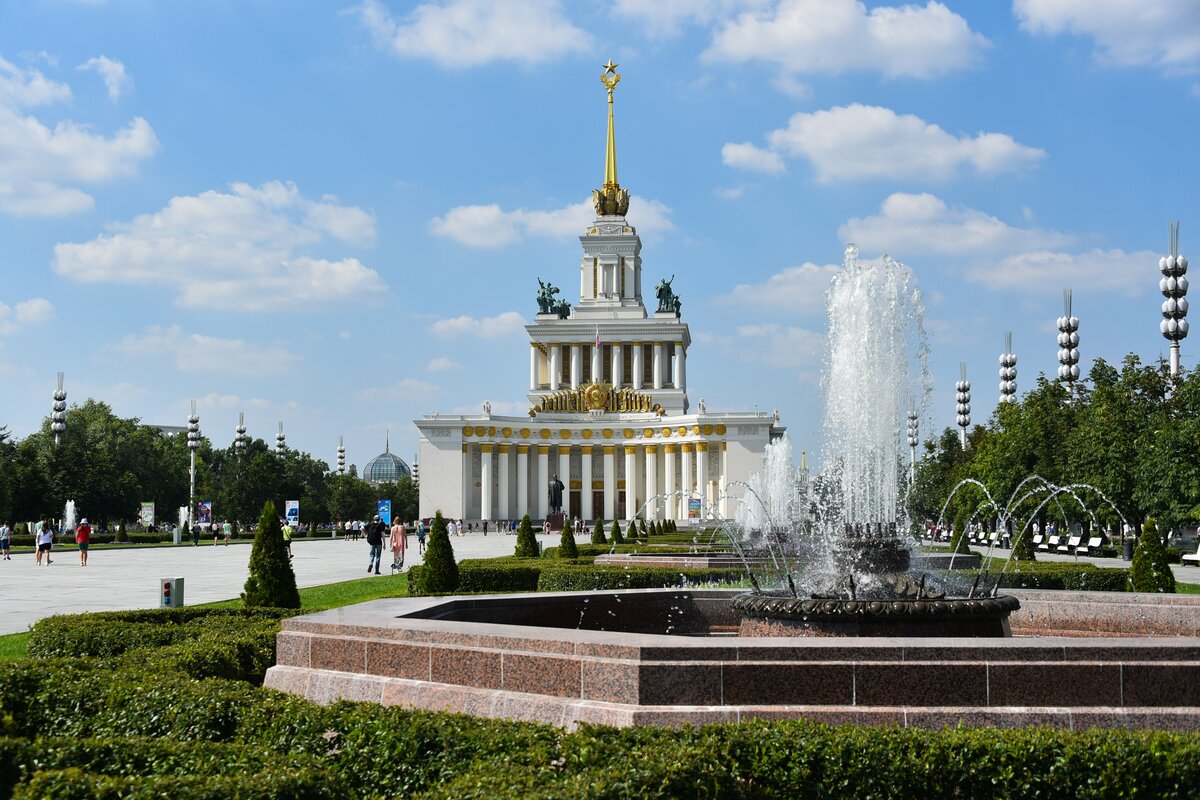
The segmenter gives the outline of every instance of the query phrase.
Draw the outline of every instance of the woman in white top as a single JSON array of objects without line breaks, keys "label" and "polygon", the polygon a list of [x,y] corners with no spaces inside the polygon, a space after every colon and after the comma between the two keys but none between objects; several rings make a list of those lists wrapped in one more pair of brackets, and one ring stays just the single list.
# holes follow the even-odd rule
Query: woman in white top
[{"label": "woman in white top", "polygon": [[54,534],[53,529],[48,520],[44,519],[37,523],[35,536],[36,550],[36,560],[38,565],[41,565],[43,553],[45,554],[45,562],[48,566],[51,562],[50,555]]}]

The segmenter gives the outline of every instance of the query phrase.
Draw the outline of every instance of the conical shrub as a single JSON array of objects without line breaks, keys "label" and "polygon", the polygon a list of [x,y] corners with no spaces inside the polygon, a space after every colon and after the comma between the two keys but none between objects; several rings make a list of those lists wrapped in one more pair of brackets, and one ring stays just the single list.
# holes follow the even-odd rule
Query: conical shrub
[{"label": "conical shrub", "polygon": [[457,589],[459,577],[458,568],[442,514],[438,510],[432,524],[426,550],[424,564],[420,574],[420,594],[435,594],[452,593]]},{"label": "conical shrub", "polygon": [[1013,550],[1012,559],[1019,561],[1036,561],[1036,549],[1032,539],[1032,534],[1030,530],[1025,530],[1022,532],[1023,527],[1020,520],[1014,520],[1013,530],[1015,531],[1014,536],[1020,536],[1019,540],[1011,542]]},{"label": "conical shrub", "polygon": [[603,520],[598,518],[595,523],[591,539],[591,543],[596,544],[607,544],[607,540],[604,531]]},{"label": "conical shrub", "polygon": [[249,563],[249,574],[241,597],[246,607],[299,608],[301,604],[294,573],[291,566],[274,502],[269,500],[264,505],[252,547]]},{"label": "conical shrub", "polygon": [[561,532],[559,548],[557,553],[560,558],[567,559],[573,559],[578,558],[579,553],[572,526],[566,525]]},{"label": "conical shrub", "polygon": [[514,555],[518,558],[536,558],[540,555],[537,541],[533,530],[530,517],[527,513],[522,519],[518,527],[516,545]]},{"label": "conical shrub", "polygon": [[955,519],[953,524],[952,533],[950,541],[950,552],[963,554],[970,553],[969,543],[965,531],[965,525],[962,517]]},{"label": "conical shrub", "polygon": [[613,544],[624,544],[625,541],[618,521],[614,519],[610,533],[611,540]]},{"label": "conical shrub", "polygon": [[640,538],[644,540],[649,537],[647,522],[644,518],[640,521],[640,530],[641,534]]},{"label": "conical shrub", "polygon": [[1143,529],[1133,556],[1130,571],[1130,579],[1134,591],[1143,592],[1174,593],[1176,588],[1174,575],[1167,561],[1166,549],[1158,532],[1156,522],[1153,518],[1148,518],[1143,525]]}]

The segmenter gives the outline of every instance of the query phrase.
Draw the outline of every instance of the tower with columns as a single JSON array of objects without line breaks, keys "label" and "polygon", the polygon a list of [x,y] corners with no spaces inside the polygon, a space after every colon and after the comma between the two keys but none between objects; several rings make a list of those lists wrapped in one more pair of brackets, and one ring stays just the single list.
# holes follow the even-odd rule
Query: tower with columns
[{"label": "tower with columns", "polygon": [[777,415],[758,412],[713,413],[701,401],[695,410],[689,404],[686,365],[691,339],[674,286],[676,274],[661,277],[651,289],[652,309],[645,304],[641,238],[628,218],[629,192],[618,183],[612,94],[621,77],[610,59],[601,78],[609,96],[604,182],[593,194],[596,217],[580,235],[579,300],[572,307],[554,297],[560,290],[540,279],[539,312],[526,327],[529,338],[528,416],[494,417],[486,403],[480,416],[429,415],[414,421],[420,433],[420,514],[427,518],[439,510],[447,516],[472,520],[544,519],[549,512],[548,487],[555,476],[564,484],[562,511],[571,519],[673,519],[681,522],[731,516],[742,491],[739,483],[760,470],[764,446],[784,433]]}]

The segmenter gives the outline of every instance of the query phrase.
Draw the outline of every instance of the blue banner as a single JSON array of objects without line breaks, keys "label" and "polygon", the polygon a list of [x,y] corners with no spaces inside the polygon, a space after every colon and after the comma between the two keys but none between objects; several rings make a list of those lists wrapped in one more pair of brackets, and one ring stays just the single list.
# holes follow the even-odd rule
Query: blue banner
[{"label": "blue banner", "polygon": [[392,517],[391,504],[391,500],[378,500],[377,513],[381,520],[381,521],[390,526]]}]

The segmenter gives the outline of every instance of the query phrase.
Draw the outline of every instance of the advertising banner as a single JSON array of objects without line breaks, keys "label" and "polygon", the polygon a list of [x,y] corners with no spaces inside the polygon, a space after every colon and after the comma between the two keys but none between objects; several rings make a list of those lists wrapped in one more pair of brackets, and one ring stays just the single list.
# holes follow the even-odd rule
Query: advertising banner
[{"label": "advertising banner", "polygon": [[300,504],[298,500],[285,500],[285,518],[288,524],[294,528],[299,522],[299,510]]},{"label": "advertising banner", "polygon": [[153,527],[155,523],[155,502],[143,502],[140,504],[139,521],[142,526],[148,528]]},{"label": "advertising banner", "polygon": [[701,500],[698,498],[688,498],[688,520],[698,520],[701,516]]},{"label": "advertising banner", "polygon": [[199,501],[197,504],[197,510],[196,519],[199,524],[204,525],[212,524],[212,501]]},{"label": "advertising banner", "polygon": [[391,500],[379,500],[377,506],[377,513],[383,523],[390,526],[392,521]]}]

